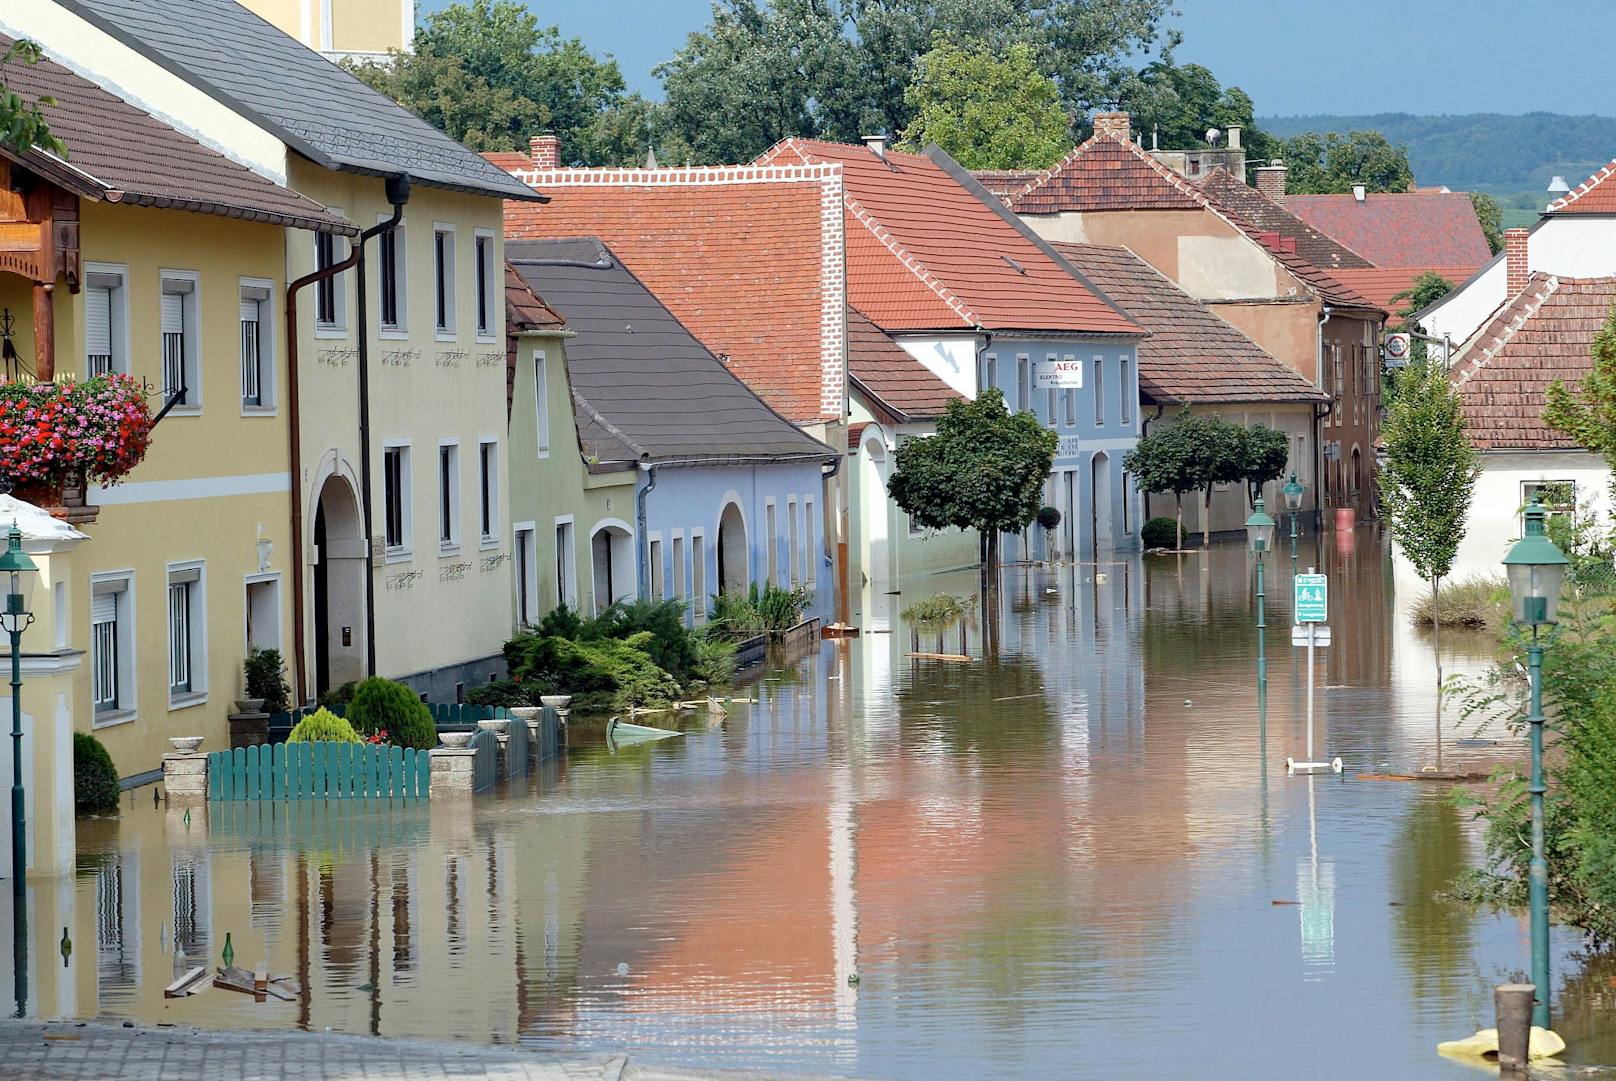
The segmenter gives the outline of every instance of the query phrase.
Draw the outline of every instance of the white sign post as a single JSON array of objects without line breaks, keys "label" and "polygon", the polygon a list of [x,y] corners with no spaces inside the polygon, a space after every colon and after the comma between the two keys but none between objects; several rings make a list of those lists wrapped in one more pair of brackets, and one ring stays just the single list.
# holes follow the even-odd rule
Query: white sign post
[{"label": "white sign post", "polygon": [[1292,646],[1305,646],[1307,650],[1306,707],[1306,761],[1299,762],[1287,757],[1287,772],[1307,774],[1329,770],[1340,774],[1344,766],[1339,756],[1327,762],[1315,761],[1314,736],[1315,649],[1331,645],[1330,629],[1326,623],[1328,612],[1328,576],[1316,573],[1310,566],[1308,573],[1296,575],[1294,581],[1294,624],[1292,630]]}]

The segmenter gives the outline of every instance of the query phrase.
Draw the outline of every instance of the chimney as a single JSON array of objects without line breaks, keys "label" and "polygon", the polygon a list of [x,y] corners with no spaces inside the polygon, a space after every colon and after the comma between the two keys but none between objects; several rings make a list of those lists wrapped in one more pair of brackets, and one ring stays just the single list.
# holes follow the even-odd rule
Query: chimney
[{"label": "chimney", "polygon": [[1093,118],[1093,130],[1096,137],[1108,137],[1126,143],[1131,139],[1131,116],[1126,112],[1115,111],[1096,113]]},{"label": "chimney", "polygon": [[1504,238],[1506,258],[1506,297],[1513,298],[1525,288],[1529,275],[1529,243],[1530,231],[1525,228],[1511,228],[1504,231]]},{"label": "chimney", "polygon": [[1227,130],[1227,147],[1232,150],[1241,148],[1242,127],[1238,125],[1230,125]]},{"label": "chimney", "polygon": [[1287,168],[1281,160],[1273,159],[1268,166],[1258,166],[1255,170],[1257,190],[1275,202],[1283,203],[1286,193]]},{"label": "chimney", "polygon": [[889,137],[885,132],[863,135],[863,141],[869,150],[879,158],[885,161]]},{"label": "chimney", "polygon": [[560,138],[552,132],[546,132],[530,137],[530,155],[536,169],[556,169],[560,167]]},{"label": "chimney", "polygon": [[1355,201],[1360,204],[1364,204],[1366,197],[1366,185],[1353,185],[1352,191]]}]

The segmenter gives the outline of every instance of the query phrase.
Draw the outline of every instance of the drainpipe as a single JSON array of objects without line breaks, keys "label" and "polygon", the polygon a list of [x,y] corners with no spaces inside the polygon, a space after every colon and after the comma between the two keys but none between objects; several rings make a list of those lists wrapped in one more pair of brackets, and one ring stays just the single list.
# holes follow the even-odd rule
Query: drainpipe
[{"label": "drainpipe", "polygon": [[837,621],[845,626],[850,618],[850,599],[848,595],[848,577],[846,565],[847,537],[849,523],[846,508],[838,506],[833,498],[833,481],[840,474],[843,456],[839,455],[822,467],[821,484],[821,515],[832,507],[837,517],[837,530],[842,558],[838,567],[838,560],[830,554],[831,537],[828,530],[821,530],[823,543],[821,555],[832,575],[833,604]]},{"label": "drainpipe", "polygon": [[637,574],[638,595],[643,599],[649,596],[650,569],[649,564],[650,553],[647,532],[647,497],[657,486],[657,465],[650,461],[650,454],[642,454],[639,464],[639,469],[646,474],[647,483],[636,493],[636,522],[638,534],[637,544],[645,555],[638,563]]},{"label": "drainpipe", "polygon": [[362,513],[366,554],[366,675],[376,675],[376,646],[374,590],[374,572],[369,559],[369,546],[373,541],[372,467],[371,463],[368,329],[367,292],[364,247],[369,238],[393,231],[401,221],[404,206],[411,194],[411,181],[407,176],[400,174],[387,177],[385,184],[386,197],[392,208],[391,218],[361,232],[357,246],[356,317],[358,328],[358,386]]},{"label": "drainpipe", "polygon": [[[1141,440],[1148,436],[1150,425],[1154,422],[1159,421],[1164,414],[1165,408],[1165,403],[1156,403],[1154,416],[1142,417],[1140,436]],[[1145,505],[1145,519],[1149,520],[1152,515],[1151,493],[1142,493]]]}]

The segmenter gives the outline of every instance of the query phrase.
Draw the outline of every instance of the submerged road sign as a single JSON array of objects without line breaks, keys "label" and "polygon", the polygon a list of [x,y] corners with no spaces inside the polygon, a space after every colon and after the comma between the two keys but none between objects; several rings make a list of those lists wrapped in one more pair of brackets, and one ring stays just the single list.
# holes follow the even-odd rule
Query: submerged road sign
[{"label": "submerged road sign", "polygon": [[1294,581],[1294,619],[1296,623],[1323,623],[1327,621],[1328,611],[1328,584],[1326,575],[1315,573],[1296,574]]}]

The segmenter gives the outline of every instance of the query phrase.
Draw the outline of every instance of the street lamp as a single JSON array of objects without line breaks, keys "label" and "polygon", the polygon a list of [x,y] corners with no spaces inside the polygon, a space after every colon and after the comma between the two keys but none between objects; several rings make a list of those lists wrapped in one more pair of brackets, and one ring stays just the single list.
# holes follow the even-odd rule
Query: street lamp
[{"label": "street lamp", "polygon": [[1293,471],[1288,481],[1281,490],[1286,510],[1289,514],[1290,522],[1290,546],[1294,573],[1297,556],[1297,517],[1305,491]]},{"label": "street lamp", "polygon": [[1568,563],[1567,558],[1546,535],[1544,507],[1535,500],[1524,511],[1524,536],[1514,544],[1503,561],[1512,595],[1514,622],[1532,631],[1527,647],[1530,684],[1529,715],[1531,758],[1531,834],[1532,852],[1529,875],[1532,977],[1536,990],[1532,1024],[1549,1029],[1549,903],[1544,831],[1544,813],[1542,675],[1543,631],[1556,623],[1557,607]]},{"label": "street lamp", "polygon": [[11,791],[14,894],[21,899],[25,894],[26,852],[21,742],[22,734],[20,642],[23,631],[34,621],[28,604],[37,567],[22,549],[22,533],[14,521],[9,533],[6,550],[0,557],[0,580],[8,583],[4,614],[0,614],[0,627],[9,635],[11,651],[13,786]]},{"label": "street lamp", "polygon": [[1264,512],[1263,500],[1259,495],[1254,501],[1254,511],[1245,524],[1249,547],[1256,557],[1257,639],[1257,678],[1259,723],[1261,733],[1266,733],[1266,702],[1267,680],[1265,647],[1264,576],[1264,555],[1271,547],[1276,522]]}]

